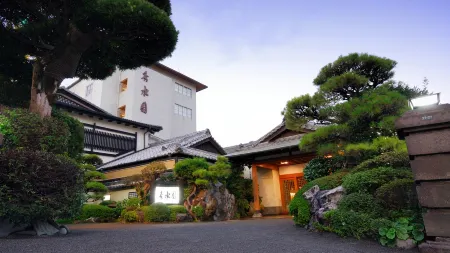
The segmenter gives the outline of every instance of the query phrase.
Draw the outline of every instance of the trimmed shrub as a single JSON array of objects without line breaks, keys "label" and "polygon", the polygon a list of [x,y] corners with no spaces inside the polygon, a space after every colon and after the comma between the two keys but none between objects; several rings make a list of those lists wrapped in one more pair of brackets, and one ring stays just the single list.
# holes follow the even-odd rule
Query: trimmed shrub
[{"label": "trimmed shrub", "polygon": [[81,163],[88,164],[95,166],[99,166],[99,165],[103,164],[103,162],[101,158],[97,155],[93,154],[86,154],[81,157]]},{"label": "trimmed shrub", "polygon": [[304,169],[304,176],[307,181],[311,181],[321,177],[324,177],[329,175],[334,172],[338,171],[344,167],[345,158],[344,158],[340,156],[335,156],[337,157],[327,158],[323,158],[321,157],[312,159],[306,166]]},{"label": "trimmed shrub", "polygon": [[402,169],[395,169],[386,167],[379,168],[347,175],[344,179],[342,184],[345,189],[347,193],[360,192],[367,192],[372,194],[381,186],[393,180],[400,179],[412,179],[413,177],[412,172],[408,170]]},{"label": "trimmed shrub", "polygon": [[[294,222],[298,225],[306,225],[309,221],[310,217],[309,208],[309,203],[304,199],[303,194],[317,184],[321,190],[327,190],[332,189],[341,185],[343,180],[344,176],[348,174],[348,172],[337,172],[333,174],[325,177],[319,178],[310,182],[305,185],[298,191],[289,205],[289,210],[290,214],[294,216]],[[299,213],[302,212],[301,218],[299,221]]]},{"label": "trimmed shrub", "polygon": [[93,181],[91,181],[86,183],[85,187],[88,192],[102,193],[106,193],[108,191],[107,187],[103,184],[99,182]]},{"label": "trimmed shrub", "polygon": [[70,135],[68,141],[67,152],[70,157],[75,159],[80,157],[83,152],[84,146],[84,127],[82,123],[78,120],[72,117],[68,114],[58,109],[53,108],[52,112],[52,116],[60,121],[65,123],[69,130]]},{"label": "trimmed shrub", "polygon": [[328,221],[328,225],[329,231],[333,232],[343,237],[347,237],[351,236],[359,239],[366,236],[371,236],[372,232],[371,222],[372,220],[369,214],[364,213],[360,213],[352,211],[343,211],[338,209],[327,212],[324,217]]},{"label": "trimmed shrub", "polygon": [[415,188],[414,179],[398,179],[383,185],[376,190],[375,196],[382,204],[386,209],[393,210],[410,210],[417,209],[419,205]]},{"label": "trimmed shrub", "polygon": [[81,209],[84,199],[84,195],[83,174],[72,160],[66,157],[38,151],[17,150],[1,151],[0,154],[0,217],[5,217],[15,224],[28,223],[35,220],[41,220],[58,218],[63,219],[69,219],[78,215]]},{"label": "trimmed shrub", "polygon": [[148,208],[144,214],[144,217],[145,221],[154,222],[160,222],[169,221],[170,217],[170,210],[168,206],[164,204],[160,203],[155,203],[148,207]]},{"label": "trimmed shrub", "polygon": [[123,217],[124,221],[129,222],[134,222],[138,221],[138,215],[136,211],[129,211],[125,212],[125,213]]},{"label": "trimmed shrub", "polygon": [[370,223],[370,229],[371,227],[370,236],[371,238],[378,240],[379,236],[380,237],[379,233],[379,229],[392,226],[392,224],[393,222],[385,218],[376,218],[378,219],[373,219]]},{"label": "trimmed shrub", "polygon": [[410,166],[409,156],[407,151],[391,151],[393,152],[388,152],[380,155],[376,157],[365,161],[361,163],[353,169],[352,168],[352,173],[355,173],[369,170],[380,167],[384,167],[403,168],[409,168]]},{"label": "trimmed shrub", "polygon": [[78,165],[81,170],[86,171],[96,171],[96,167],[94,165],[88,164],[80,164]]},{"label": "trimmed shrub", "polygon": [[197,218],[197,219],[201,220],[203,218],[204,214],[204,208],[202,206],[198,205],[199,206],[194,206],[192,209],[192,211]]},{"label": "trimmed shrub", "polygon": [[339,210],[348,212],[351,211],[364,213],[368,214],[373,217],[375,217],[381,214],[383,210],[379,202],[371,195],[367,193],[362,193],[356,192],[358,193],[353,193],[344,196],[337,206]]},{"label": "trimmed shrub", "polygon": [[108,206],[116,205],[116,201],[108,200],[104,200],[106,201],[101,201],[103,202],[99,203],[99,205]]},{"label": "trimmed shrub", "polygon": [[182,205],[169,205],[168,207],[170,210],[170,216],[169,221],[176,221],[176,215],[180,213],[184,214],[188,212],[187,211],[186,208]]},{"label": "trimmed shrub", "polygon": [[77,218],[80,220],[85,220],[92,217],[97,218],[98,218],[103,221],[111,221],[117,218],[115,210],[112,208],[107,207],[102,205],[88,204],[83,206],[81,215]]}]

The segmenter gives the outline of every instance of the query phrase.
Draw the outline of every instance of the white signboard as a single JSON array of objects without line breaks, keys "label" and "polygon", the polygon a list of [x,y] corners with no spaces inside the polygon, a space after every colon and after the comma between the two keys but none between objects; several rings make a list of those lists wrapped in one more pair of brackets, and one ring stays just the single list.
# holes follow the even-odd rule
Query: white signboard
[{"label": "white signboard", "polygon": [[154,197],[154,201],[155,203],[174,204],[179,204],[180,200],[180,188],[178,187],[162,187],[158,186],[156,187],[155,188]]}]

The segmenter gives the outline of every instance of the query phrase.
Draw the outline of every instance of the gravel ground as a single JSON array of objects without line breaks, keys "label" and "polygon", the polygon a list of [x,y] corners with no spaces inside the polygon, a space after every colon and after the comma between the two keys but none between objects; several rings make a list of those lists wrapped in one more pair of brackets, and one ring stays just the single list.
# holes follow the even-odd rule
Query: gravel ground
[{"label": "gravel ground", "polygon": [[71,225],[71,234],[64,236],[44,237],[16,236],[6,239],[0,239],[0,253],[40,252],[53,253],[79,252],[84,253],[139,253],[174,252],[178,253],[191,252],[199,253],[205,252],[283,252],[320,253],[336,252],[349,253],[359,252],[364,253],[378,253],[399,252],[406,253],[419,252],[416,250],[408,251],[385,248],[372,241],[339,238],[333,234],[327,233],[313,233],[294,226],[290,219],[264,219],[260,220],[245,220],[241,221],[173,224],[163,224],[159,225],[149,224],[101,224]]}]

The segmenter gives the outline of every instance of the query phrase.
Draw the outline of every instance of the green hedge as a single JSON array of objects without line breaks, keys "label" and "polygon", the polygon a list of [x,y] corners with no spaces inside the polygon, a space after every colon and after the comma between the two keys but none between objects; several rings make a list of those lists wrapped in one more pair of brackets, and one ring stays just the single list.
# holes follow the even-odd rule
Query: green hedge
[{"label": "green hedge", "polygon": [[355,173],[350,174],[345,177],[342,185],[345,189],[347,194],[355,192],[366,192],[372,194],[381,186],[393,180],[400,179],[412,179],[413,177],[412,172],[408,170],[404,169],[397,169],[386,167],[378,168],[366,171]]},{"label": "green hedge", "polygon": [[338,209],[345,212],[349,212],[350,211],[364,213],[368,214],[373,217],[379,216],[383,211],[383,210],[378,200],[377,200],[370,194],[366,193],[362,193],[356,192],[358,193],[352,193],[344,196],[338,205]]},{"label": "green hedge", "polygon": [[170,216],[169,221],[176,221],[176,215],[180,213],[184,214],[188,212],[187,211],[186,208],[182,205],[169,205],[168,207],[170,210]]},{"label": "green hedge", "polygon": [[83,206],[81,215],[77,218],[80,220],[85,220],[92,217],[101,219],[103,221],[111,221],[115,219],[117,219],[117,215],[114,209],[115,208],[110,208],[106,206],[93,204],[87,204]]},{"label": "green hedge", "polygon": [[380,155],[376,157],[365,161],[361,163],[353,169],[352,168],[352,173],[360,172],[369,170],[380,167],[404,168],[410,168],[409,157],[407,151],[391,151],[393,152],[388,152]]},{"label": "green hedge", "polygon": [[304,225],[308,224],[310,217],[309,208],[309,203],[304,199],[303,194],[317,184],[321,190],[327,190],[332,189],[341,185],[343,177],[349,173],[347,172],[337,172],[333,174],[325,177],[319,178],[310,182],[305,185],[298,191],[289,205],[289,210],[290,214],[294,216],[294,222],[298,225]]},{"label": "green hedge", "polygon": [[136,211],[128,211],[123,215],[123,219],[127,222],[136,222],[138,219],[138,215]]},{"label": "green hedge", "polygon": [[84,148],[84,127],[82,123],[78,120],[72,117],[68,114],[58,109],[53,108],[52,112],[52,116],[57,119],[61,122],[64,122],[67,126],[69,130],[69,136],[67,150],[69,157],[76,159],[82,155]]},{"label": "green hedge", "polygon": [[365,213],[361,213],[352,211],[343,211],[338,209],[330,211],[325,214],[325,218],[329,224],[328,225],[328,230],[337,234],[343,237],[354,237],[360,239],[361,237],[365,237],[372,234],[372,230],[371,223],[372,220],[370,215]]},{"label": "green hedge", "polygon": [[344,166],[345,158],[344,158],[340,156],[334,156],[336,157],[328,158],[324,158],[320,157],[312,159],[306,166],[304,169],[304,176],[307,181],[311,181],[321,177],[327,176],[343,168]]},{"label": "green hedge", "polygon": [[160,222],[169,221],[170,217],[170,210],[168,206],[164,204],[160,203],[155,203],[145,209],[144,218],[145,221],[152,222]]},{"label": "green hedge", "polygon": [[375,197],[379,200],[386,209],[399,211],[402,210],[411,210],[416,209],[419,207],[414,181],[413,179],[398,179],[383,185],[375,191]]}]

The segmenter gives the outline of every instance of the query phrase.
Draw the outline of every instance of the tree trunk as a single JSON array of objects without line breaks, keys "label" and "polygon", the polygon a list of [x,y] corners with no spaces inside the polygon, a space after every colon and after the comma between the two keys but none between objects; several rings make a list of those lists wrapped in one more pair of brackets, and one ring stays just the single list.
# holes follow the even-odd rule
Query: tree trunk
[{"label": "tree trunk", "polygon": [[32,82],[31,92],[30,111],[39,114],[42,118],[44,117],[51,116],[51,112],[52,108],[49,103],[47,95],[42,88],[42,80],[44,73],[42,64],[37,60],[33,65],[33,69]]}]

